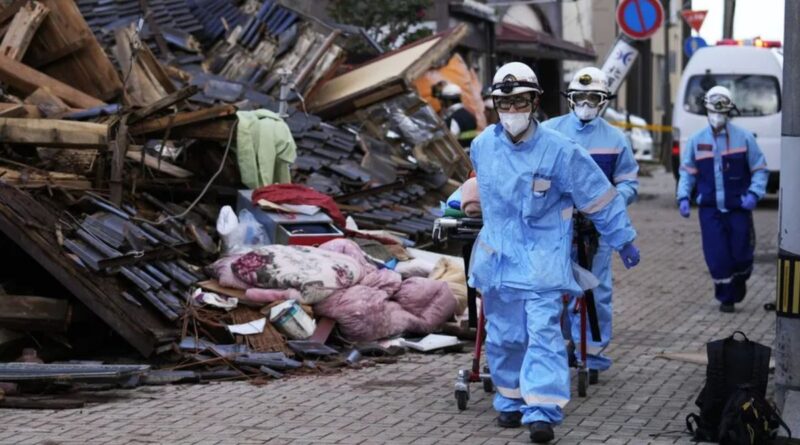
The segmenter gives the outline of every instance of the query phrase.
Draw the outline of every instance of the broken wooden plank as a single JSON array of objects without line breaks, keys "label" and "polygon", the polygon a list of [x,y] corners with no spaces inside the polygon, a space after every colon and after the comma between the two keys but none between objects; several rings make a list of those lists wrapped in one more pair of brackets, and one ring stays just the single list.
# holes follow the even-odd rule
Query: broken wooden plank
[{"label": "broken wooden plank", "polygon": [[[0,117],[23,117],[27,115],[28,111],[24,105],[20,104],[0,104]],[[11,105],[7,107],[3,105]]]},{"label": "broken wooden plank", "polygon": [[21,189],[49,187],[60,188],[74,190],[86,190],[91,189],[91,182],[86,178],[76,174],[44,171],[35,169],[19,170],[12,169],[0,166],[0,182],[13,185]]},{"label": "broken wooden plank", "polygon": [[[116,57],[119,62],[122,72],[128,73],[125,86],[124,97],[128,105],[137,106],[146,106],[158,101],[174,91],[174,87],[146,46],[139,38],[133,22],[130,26],[120,28],[115,31],[116,44],[114,50]],[[169,84],[170,90],[162,81],[164,77]],[[138,48],[137,53],[132,52],[132,48]]]},{"label": "broken wooden plank", "polygon": [[24,192],[12,187],[0,185],[0,230],[24,250],[26,254],[38,262],[47,272],[61,283],[65,288],[140,352],[144,356],[150,355],[162,343],[172,341],[177,335],[177,329],[163,320],[144,307],[138,307],[125,299],[122,295],[123,289],[117,279],[102,275],[93,274],[84,269],[59,249],[56,234],[54,229],[59,217],[56,211],[47,205],[46,199],[36,198]]},{"label": "broken wooden plank", "polygon": [[50,119],[0,118],[0,140],[7,143],[30,144],[34,145],[47,146],[86,148],[101,148],[107,146],[107,125],[103,124]]},{"label": "broken wooden plank", "polygon": [[72,308],[67,299],[46,298],[39,296],[15,295],[0,294],[0,327],[25,331],[65,332],[71,323],[72,315]]},{"label": "broken wooden plank", "polygon": [[36,106],[45,117],[59,116],[72,110],[61,99],[56,96],[46,87],[40,87],[27,97],[24,99],[24,103]]},{"label": "broken wooden plank", "polygon": [[177,127],[189,124],[206,121],[234,114],[237,110],[234,105],[222,105],[196,111],[179,113],[143,122],[137,125],[131,127],[130,133],[134,135],[144,134],[164,130],[170,127]]},{"label": "broken wooden plank", "polygon": [[[62,57],[42,68],[43,72],[51,77],[67,83],[76,89],[104,101],[111,101],[122,92],[122,83],[119,75],[103,49],[94,37],[93,33],[81,14],[76,1],[50,0],[38,0],[51,10],[36,34],[23,61],[47,59],[53,52],[57,52],[82,39],[88,39],[88,43],[65,57]],[[89,106],[82,106],[79,108],[92,108]]]},{"label": "broken wooden plank", "polygon": [[0,44],[0,53],[15,60],[20,61],[27,50],[35,33],[49,12],[49,8],[37,1],[32,1],[21,8],[12,20],[10,25]]},{"label": "broken wooden plank", "polygon": [[157,112],[173,105],[194,95],[199,91],[199,87],[195,85],[190,85],[180,90],[176,91],[149,105],[131,113],[128,119],[128,123],[132,125],[141,120]]},{"label": "broken wooden plank", "polygon": [[[182,168],[163,160],[158,159],[157,157],[144,153],[144,164],[148,167],[171,176],[179,178],[188,178],[194,175],[192,172]],[[138,162],[142,162],[142,154],[141,150],[130,149],[126,155],[127,159]]]},{"label": "broken wooden plank", "polygon": [[107,104],[41,72],[29,67],[22,63],[0,54],[0,80],[2,80],[14,88],[26,94],[32,94],[37,88],[44,87],[49,88],[52,93],[69,105],[79,108],[90,108]]}]

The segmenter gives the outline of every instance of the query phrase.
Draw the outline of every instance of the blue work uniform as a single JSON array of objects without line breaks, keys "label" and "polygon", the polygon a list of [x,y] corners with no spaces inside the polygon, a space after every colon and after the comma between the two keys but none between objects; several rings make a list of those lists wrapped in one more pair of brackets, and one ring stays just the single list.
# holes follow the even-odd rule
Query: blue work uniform
[{"label": "blue work uniform", "polygon": [[696,204],[698,204],[704,256],[715,286],[715,296],[722,304],[730,304],[742,301],[746,292],[746,282],[752,271],[755,236],[752,219],[752,212],[741,207],[741,200],[749,191],[759,199],[764,197],[769,173],[765,159],[752,133],[729,122],[718,134],[713,133],[711,126],[707,126],[690,138],[682,155],[677,196],[678,201],[691,198],[696,184]]},{"label": "blue work uniform", "polygon": [[484,224],[473,248],[469,284],[481,291],[487,323],[486,353],[493,381],[497,389],[493,407],[500,412],[523,412],[523,423],[543,421],[558,425],[563,419],[562,411],[570,396],[568,361],[560,328],[561,294],[581,292],[571,267],[572,217],[574,207],[587,215],[616,251],[635,239],[636,234],[626,213],[623,199],[586,152],[573,142],[556,132],[533,124],[532,133],[515,145],[500,125],[489,126],[472,142],[470,154],[477,177]]},{"label": "blue work uniform", "polygon": [[[588,152],[628,205],[635,201],[638,191],[638,166],[631,148],[624,133],[599,117],[584,124],[573,112],[542,123],[543,127],[555,130],[575,141]],[[612,247],[601,237],[596,254],[593,256],[591,270],[600,283],[593,292],[601,338],[599,342],[593,341],[587,324],[586,328],[587,348],[587,365],[588,369],[607,370],[611,365],[611,360],[601,353],[609,345],[612,335]],[[580,312],[569,310],[572,339],[576,340],[580,338]]]}]

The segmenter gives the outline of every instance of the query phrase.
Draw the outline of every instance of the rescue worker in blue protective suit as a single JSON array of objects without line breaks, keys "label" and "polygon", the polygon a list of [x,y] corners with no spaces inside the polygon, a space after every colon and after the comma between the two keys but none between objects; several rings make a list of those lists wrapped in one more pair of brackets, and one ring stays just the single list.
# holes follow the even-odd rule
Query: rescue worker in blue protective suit
[{"label": "rescue worker in blue protective suit", "polygon": [[486,351],[491,375],[497,391],[494,401],[500,427],[515,427],[528,423],[532,442],[545,443],[554,438],[553,426],[560,423],[570,395],[568,360],[560,326],[563,293],[578,294],[581,290],[574,277],[570,255],[572,235],[572,216],[574,207],[587,215],[612,247],[620,253],[627,268],[639,262],[639,253],[633,242],[636,234],[626,213],[624,201],[586,151],[555,131],[541,127],[533,117],[542,93],[534,72],[525,64],[513,62],[502,66],[493,78],[492,95],[501,123],[487,127],[471,144],[470,156],[477,175],[484,224],[473,249],[469,283],[481,292],[487,323]]},{"label": "rescue worker in blue protective suit", "polygon": [[[575,141],[588,152],[607,178],[616,188],[626,205],[630,205],[636,198],[638,191],[638,167],[631,148],[623,132],[606,122],[599,114],[610,98],[607,75],[596,67],[587,67],[577,71],[569,85],[566,94],[571,113],[543,122],[542,127],[555,130]],[[599,279],[599,284],[593,291],[594,299],[601,336],[601,342],[592,341],[587,324],[587,365],[590,383],[597,383],[598,373],[611,367],[611,360],[601,353],[608,346],[612,336],[612,247],[601,237],[597,251],[593,258],[591,271]],[[569,313],[573,339],[580,339],[580,313],[572,309]]]},{"label": "rescue worker in blue protective suit", "polygon": [[755,236],[751,213],[758,201],[764,196],[769,175],[765,159],[752,133],[729,122],[731,113],[735,108],[730,91],[723,86],[715,86],[706,92],[705,101],[709,125],[691,137],[681,156],[680,176],[677,193],[680,214],[687,219],[690,215],[690,200],[696,185],[695,201],[698,206],[704,256],[715,286],[715,295],[720,304],[720,311],[729,313],[735,310],[734,304],[742,301],[746,294],[746,283],[752,271]]}]

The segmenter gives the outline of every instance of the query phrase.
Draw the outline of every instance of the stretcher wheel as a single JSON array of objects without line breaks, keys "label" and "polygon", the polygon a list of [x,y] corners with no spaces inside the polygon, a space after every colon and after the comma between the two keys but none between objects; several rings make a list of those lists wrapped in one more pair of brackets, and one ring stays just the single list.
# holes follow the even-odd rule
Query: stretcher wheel
[{"label": "stretcher wheel", "polygon": [[588,379],[588,371],[584,369],[578,370],[578,395],[581,397],[586,397],[587,393]]},{"label": "stretcher wheel", "polygon": [[463,391],[455,390],[455,396],[456,400],[459,411],[463,411],[466,410],[469,397],[469,393],[467,391]]},{"label": "stretcher wheel", "polygon": [[[492,379],[490,377],[486,377],[482,379],[483,387],[483,389],[485,393],[493,393],[494,391],[494,387]],[[484,374],[489,375],[489,368],[486,366],[484,366],[483,371]]]}]

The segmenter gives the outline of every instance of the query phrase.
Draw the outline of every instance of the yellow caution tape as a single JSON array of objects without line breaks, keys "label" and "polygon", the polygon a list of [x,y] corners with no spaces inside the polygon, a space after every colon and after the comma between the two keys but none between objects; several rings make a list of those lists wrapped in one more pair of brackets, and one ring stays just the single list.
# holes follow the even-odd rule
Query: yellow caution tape
[{"label": "yellow caution tape", "polygon": [[620,121],[610,121],[611,125],[627,129],[634,128],[639,128],[657,132],[672,132],[673,127],[671,126],[659,125],[655,124],[641,125]]}]

